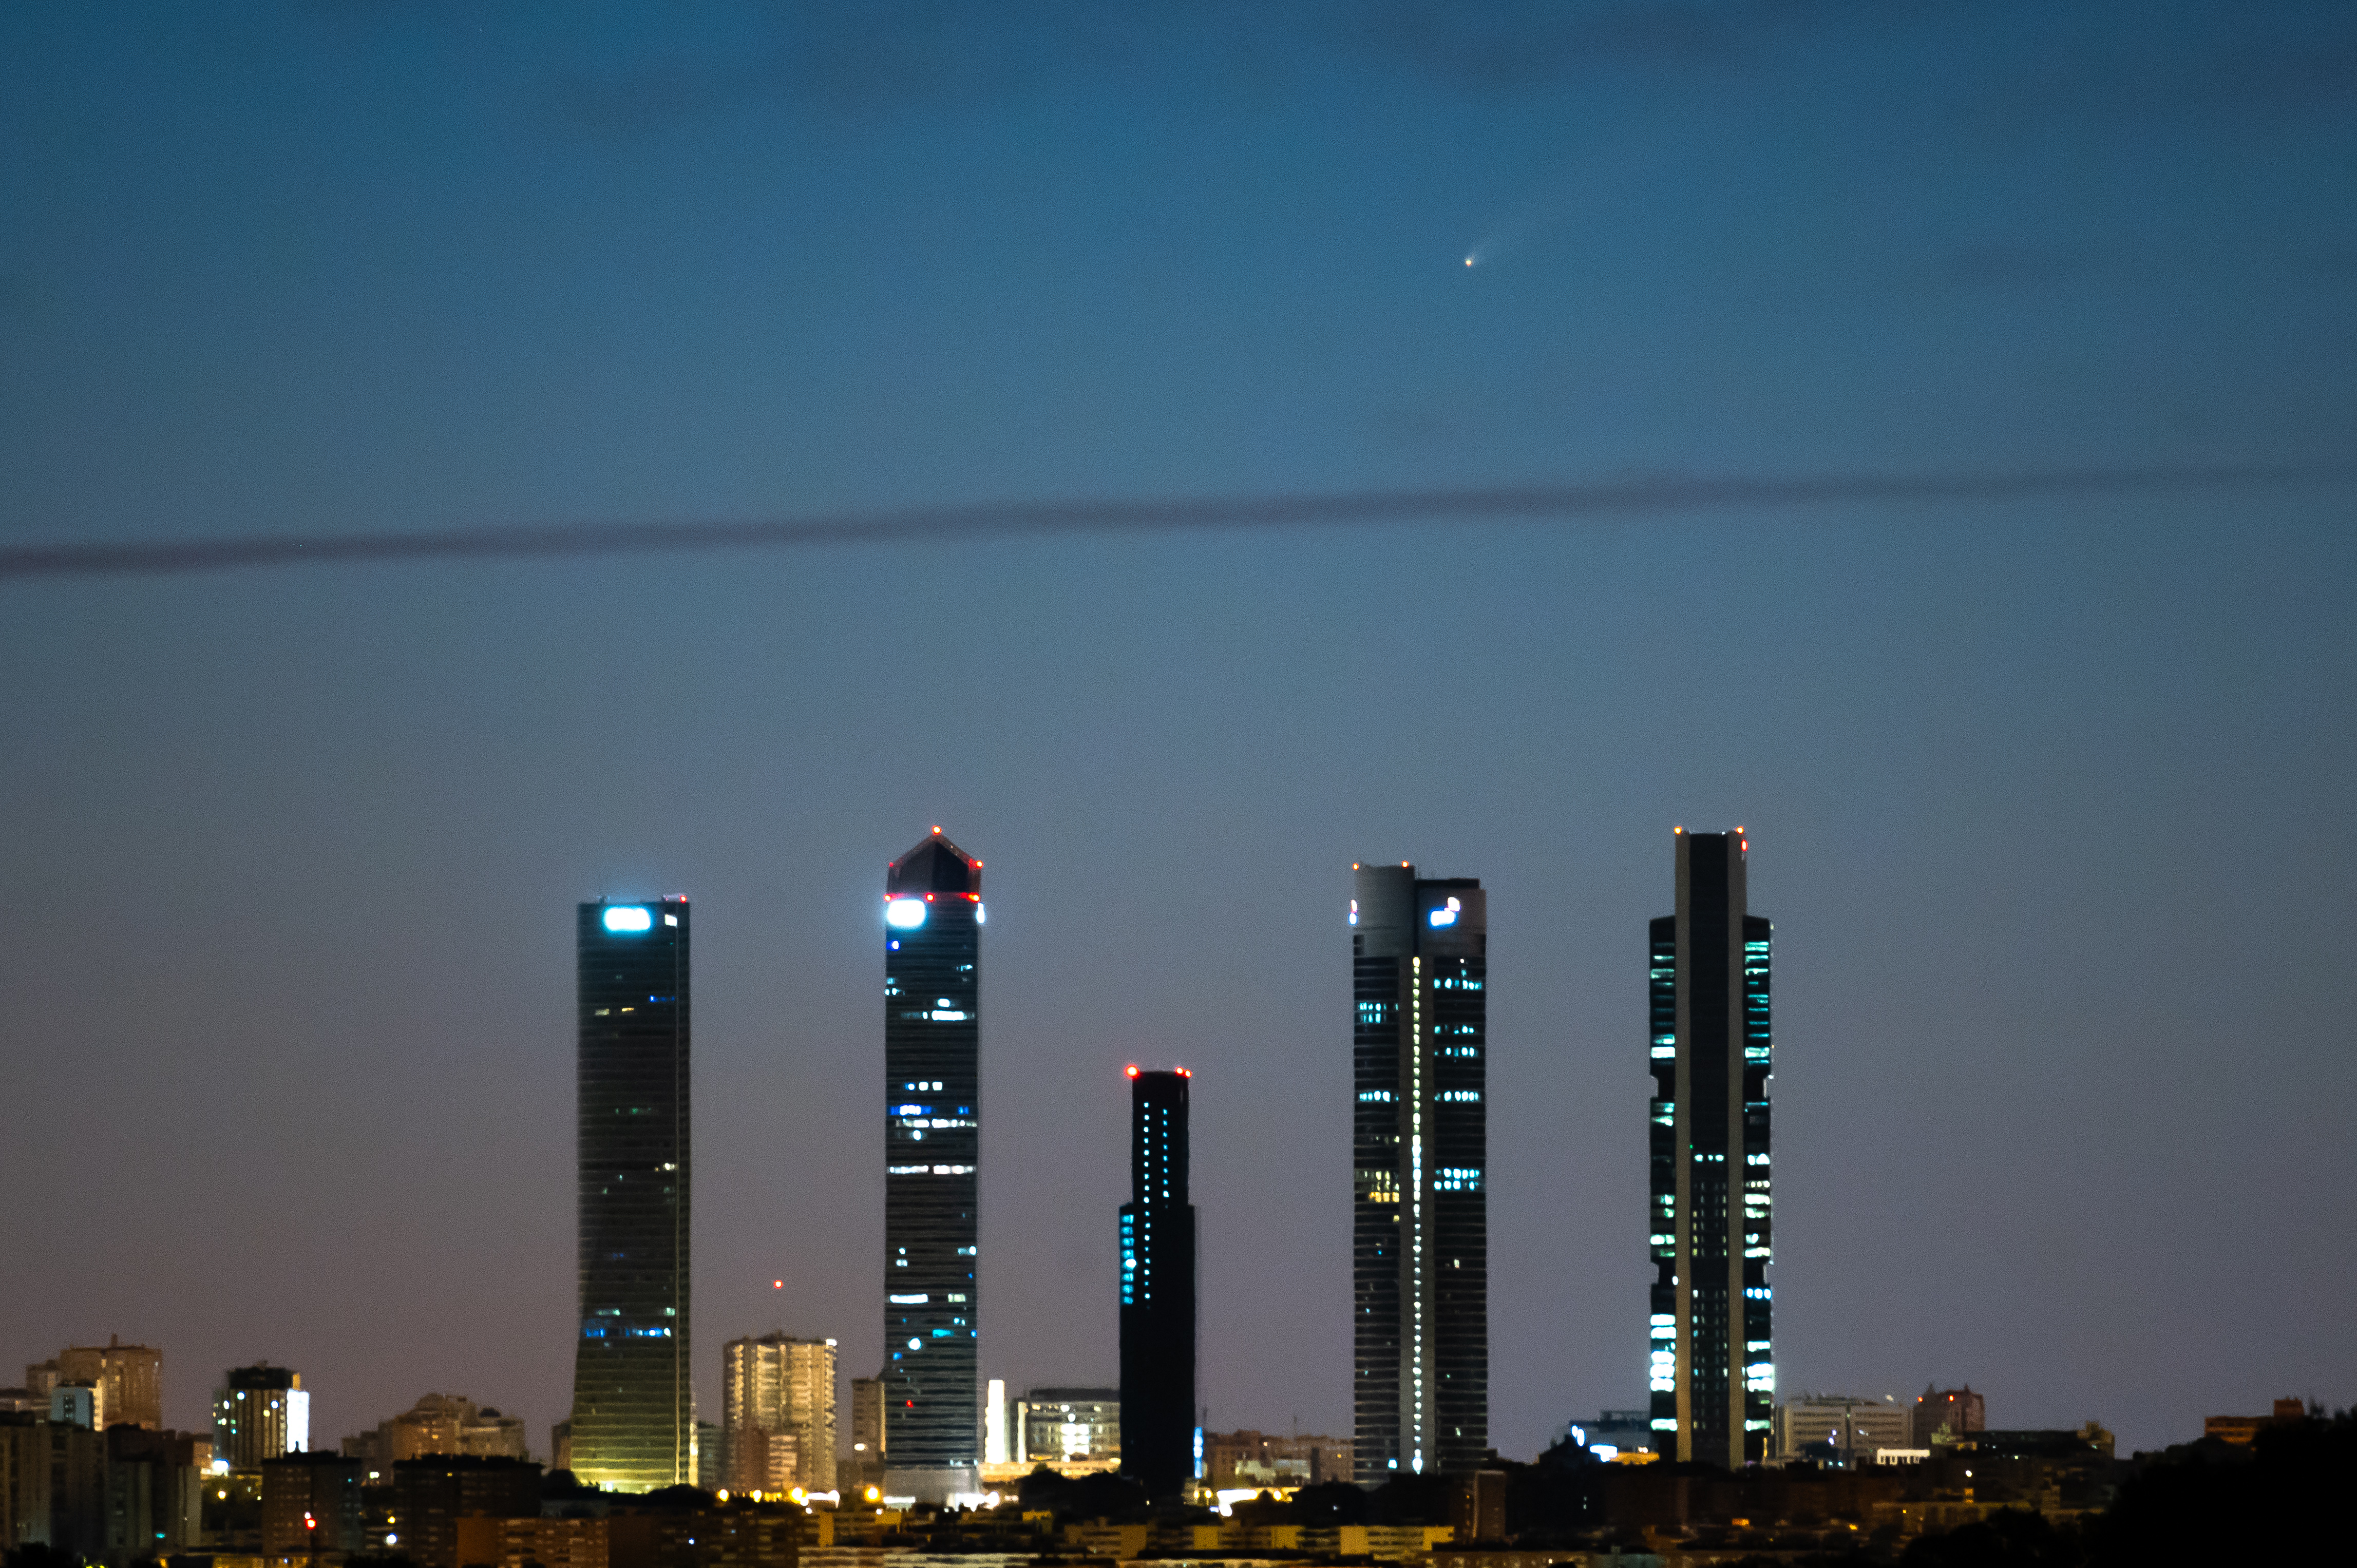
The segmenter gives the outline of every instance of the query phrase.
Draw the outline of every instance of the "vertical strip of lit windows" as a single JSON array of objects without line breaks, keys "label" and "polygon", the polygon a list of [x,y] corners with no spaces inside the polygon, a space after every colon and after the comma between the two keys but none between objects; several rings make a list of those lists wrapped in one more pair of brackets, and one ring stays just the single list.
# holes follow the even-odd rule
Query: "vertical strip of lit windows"
[{"label": "vertical strip of lit windows", "polygon": [[1770,999],[1772,928],[1767,920],[1746,914],[1743,921],[1742,1016],[1745,1101],[1743,1111],[1743,1237],[1740,1316],[1744,1369],[1743,1444],[1748,1456],[1765,1457],[1775,1398],[1776,1382],[1772,1344],[1772,1297],[1763,1272],[1773,1257],[1772,1197],[1768,1079],[1772,1069]]},{"label": "vertical strip of lit windows", "polygon": [[1410,1364],[1411,1396],[1410,1468],[1418,1474],[1424,1471],[1427,1366],[1429,1343],[1426,1320],[1426,1237],[1423,1131],[1425,1099],[1425,1044],[1422,1001],[1423,981],[1421,956],[1411,958],[1411,1018],[1408,1098],[1410,1119],[1411,1216],[1410,1219],[1411,1302]]},{"label": "vertical strip of lit windows", "polygon": [[1674,1458],[1677,1449],[1680,1332],[1675,1294],[1681,1225],[1676,1086],[1679,1036],[1677,918],[1674,914],[1650,922],[1650,1067],[1653,1081],[1649,1133],[1649,1256],[1653,1276],[1649,1294],[1649,1357],[1650,1428],[1655,1451]]}]

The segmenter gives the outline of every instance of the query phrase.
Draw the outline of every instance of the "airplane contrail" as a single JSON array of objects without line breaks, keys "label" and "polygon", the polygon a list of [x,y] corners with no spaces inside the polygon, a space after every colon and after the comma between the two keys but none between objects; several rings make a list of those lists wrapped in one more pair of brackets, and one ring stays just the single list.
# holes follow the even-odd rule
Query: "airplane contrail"
[{"label": "airplane contrail", "polygon": [[969,541],[1058,534],[1147,532],[1411,522],[1570,519],[1881,501],[1936,502],[2338,484],[2357,478],[2357,465],[2295,466],[2245,464],[1910,475],[1845,474],[1750,478],[1663,477],[1545,486],[1360,491],[1230,497],[990,502],[766,519],[499,525],[437,532],[289,535],[18,545],[0,548],[0,579],[186,573],[263,566],[415,560],[577,557],[618,553],[889,542],[922,540]]}]

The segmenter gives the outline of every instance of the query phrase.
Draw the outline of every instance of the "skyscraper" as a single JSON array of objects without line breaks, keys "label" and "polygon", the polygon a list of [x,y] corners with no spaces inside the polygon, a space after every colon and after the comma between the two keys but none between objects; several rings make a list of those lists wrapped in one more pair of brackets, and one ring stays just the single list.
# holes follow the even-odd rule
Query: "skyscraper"
[{"label": "skyscraper", "polygon": [[1651,921],[1651,1422],[1656,1451],[1679,1461],[1700,1460],[1734,1468],[1766,1457],[1774,1402],[1770,1291],[1764,1275],[1771,1252],[1769,1099],[1770,921],[1746,912],[1746,841],[1739,827],[1731,834],[1675,834],[1676,913]]},{"label": "skyscraper", "polygon": [[1189,1074],[1185,1070],[1145,1071],[1130,1067],[1133,1200],[1121,1208],[1120,1366],[1122,1469],[1157,1498],[1178,1497],[1193,1470],[1197,1332],[1196,1217],[1189,1195]]},{"label": "skyscraper", "polygon": [[978,1489],[980,1420],[976,1361],[979,1102],[978,936],[985,918],[978,862],[934,828],[931,835],[888,866],[885,892],[886,1217],[884,1411],[888,1493],[934,1501]]},{"label": "skyscraper", "polygon": [[1361,1483],[1375,1483],[1399,1473],[1466,1473],[1479,1468],[1487,1453],[1486,1128],[1486,905],[1477,879],[1423,880],[1404,862],[1397,866],[1357,865],[1351,910],[1354,998],[1354,1469]]},{"label": "skyscraper", "polygon": [[644,904],[586,903],[578,908],[578,1254],[580,1312],[570,1444],[571,1466],[581,1481],[635,1492],[695,1482],[696,1460],[690,1354],[690,923],[686,899],[666,898]]}]

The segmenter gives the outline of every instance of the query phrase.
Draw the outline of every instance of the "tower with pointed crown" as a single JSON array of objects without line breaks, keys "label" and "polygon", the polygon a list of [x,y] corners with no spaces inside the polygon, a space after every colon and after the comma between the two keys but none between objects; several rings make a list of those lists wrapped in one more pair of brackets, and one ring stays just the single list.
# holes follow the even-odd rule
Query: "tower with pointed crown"
[{"label": "tower with pointed crown", "polygon": [[887,1187],[883,1386],[886,1491],[935,1502],[977,1487],[980,1422],[976,1342],[978,1323],[979,933],[985,922],[980,863],[936,829],[887,869],[884,908]]}]

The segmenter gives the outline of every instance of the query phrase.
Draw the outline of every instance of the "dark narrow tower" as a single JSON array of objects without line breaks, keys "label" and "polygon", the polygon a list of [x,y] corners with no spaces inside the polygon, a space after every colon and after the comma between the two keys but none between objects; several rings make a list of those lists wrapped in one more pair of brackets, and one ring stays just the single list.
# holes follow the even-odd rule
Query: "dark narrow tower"
[{"label": "dark narrow tower", "polygon": [[580,1308],[572,1429],[572,1467],[582,1481],[634,1492],[695,1481],[694,1422],[690,1350],[690,1060],[689,906],[683,897],[643,904],[585,903],[578,908],[578,1258]]},{"label": "dark narrow tower", "polygon": [[888,1493],[935,1502],[978,1489],[979,1401],[976,1376],[979,1079],[978,936],[985,918],[978,862],[933,829],[931,836],[888,866],[885,892],[885,1012],[887,1187],[883,1391]]},{"label": "dark narrow tower", "polygon": [[1131,1082],[1133,1200],[1120,1208],[1122,1274],[1120,1292],[1121,1468],[1154,1498],[1178,1498],[1193,1470],[1197,1337],[1196,1225],[1189,1191],[1189,1074],[1186,1070],[1144,1071],[1132,1065],[1127,1070]]},{"label": "dark narrow tower", "polygon": [[1354,993],[1354,1474],[1362,1484],[1403,1474],[1478,1470],[1488,1452],[1485,1037],[1486,905],[1478,879],[1420,880],[1404,862],[1399,866],[1358,865],[1351,910]]},{"label": "dark narrow tower", "polygon": [[1774,1399],[1770,1290],[1764,1274],[1771,1255],[1769,1080],[1770,1069],[1770,921],[1746,912],[1746,841],[1739,828],[1728,834],[1676,834],[1676,914],[1651,921],[1651,1252],[1655,1270],[1650,1316],[1652,1425],[1655,1450],[1679,1461],[1700,1460],[1735,1469],[1765,1456]]}]

